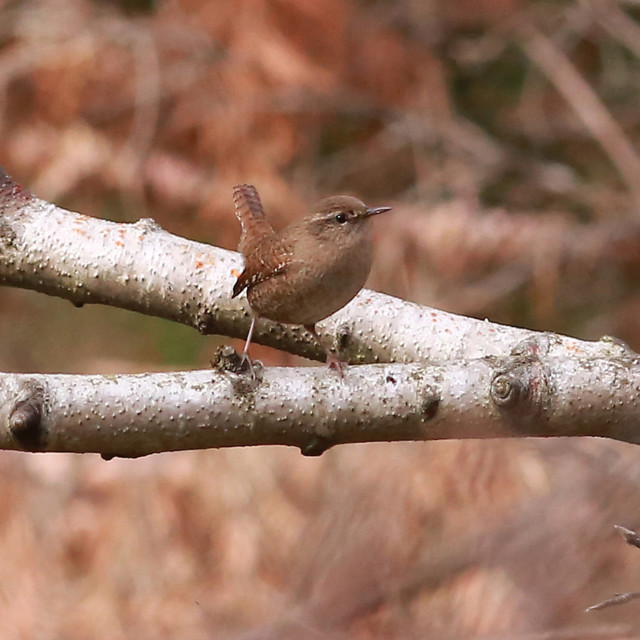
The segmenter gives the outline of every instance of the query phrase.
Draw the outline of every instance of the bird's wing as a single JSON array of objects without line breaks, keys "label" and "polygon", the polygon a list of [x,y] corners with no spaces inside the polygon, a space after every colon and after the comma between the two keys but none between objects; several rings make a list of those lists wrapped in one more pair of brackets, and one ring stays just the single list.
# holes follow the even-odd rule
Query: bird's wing
[{"label": "bird's wing", "polygon": [[284,243],[274,233],[274,237],[265,237],[258,252],[254,252],[245,258],[245,267],[234,285],[232,297],[236,297],[246,288],[248,289],[277,275],[285,272],[291,261],[292,253]]},{"label": "bird's wing", "polygon": [[236,297],[246,288],[252,287],[285,271],[290,261],[291,253],[275,233],[271,226],[267,221],[258,192],[253,185],[243,184],[234,187],[233,194],[236,215],[241,223],[242,231],[238,247],[245,259],[245,268],[234,285],[232,297]]}]

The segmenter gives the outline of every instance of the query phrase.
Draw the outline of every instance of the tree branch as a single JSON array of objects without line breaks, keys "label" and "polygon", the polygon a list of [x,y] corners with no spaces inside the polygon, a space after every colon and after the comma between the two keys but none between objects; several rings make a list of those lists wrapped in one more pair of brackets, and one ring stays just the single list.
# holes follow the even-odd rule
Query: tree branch
[{"label": "tree branch", "polygon": [[509,357],[479,359],[426,366],[419,364],[393,364],[350,367],[343,380],[323,368],[267,368],[258,372],[257,380],[234,370],[233,350],[227,347],[212,371],[106,376],[0,374],[0,448],[39,451],[99,452],[105,456],[137,456],[172,450],[270,444],[298,446],[306,455],[318,455],[335,444],[378,441],[525,436],[600,436],[640,443],[637,415],[640,404],[640,360],[619,354],[612,358],[588,359],[576,357],[550,358],[541,345],[529,342]]},{"label": "tree branch", "polygon": [[[172,450],[266,444],[295,445],[308,455],[317,455],[337,443],[519,436],[602,436],[639,444],[640,358],[624,345],[608,338],[595,343],[529,331],[456,316],[365,290],[349,305],[323,324],[325,334],[333,335],[351,362],[385,361],[391,363],[348,368],[344,381],[324,369],[258,368],[255,378],[240,369],[234,349],[223,347],[212,371],[112,376],[85,376],[0,374],[0,448],[39,451],[98,452],[106,456],[137,456]],[[172,236],[147,219],[134,224],[119,224],[71,213],[38,199],[0,173],[0,282],[64,297],[77,304],[104,303],[180,321],[202,330],[242,338],[249,324],[245,301],[232,300],[229,294],[241,261],[237,254]],[[322,357],[303,330],[260,321],[256,336],[261,342],[303,355]]]},{"label": "tree branch", "polygon": [[[116,223],[71,212],[37,198],[16,184],[0,168],[0,284],[32,289],[67,299],[76,304],[101,303],[161,317],[192,326],[204,334],[214,333],[244,339],[249,327],[249,315],[245,297],[230,299],[235,276],[243,269],[240,254],[175,236],[161,229],[153,220],[143,219],[133,224]],[[337,344],[346,360],[351,363],[437,361],[507,354],[521,341],[536,334],[530,331],[454,315],[365,289],[351,303],[318,326],[319,334]],[[253,341],[307,357],[323,361],[325,355],[308,333],[299,327],[282,325],[261,318],[256,325]],[[563,356],[566,349],[585,358],[602,355],[601,344],[557,336],[550,346],[555,356]]]}]

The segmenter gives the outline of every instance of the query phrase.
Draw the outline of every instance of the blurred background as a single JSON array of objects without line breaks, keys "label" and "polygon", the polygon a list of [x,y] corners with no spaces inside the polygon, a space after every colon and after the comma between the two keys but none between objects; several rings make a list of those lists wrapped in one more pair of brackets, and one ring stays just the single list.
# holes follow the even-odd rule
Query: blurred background
[{"label": "blurred background", "polygon": [[[172,233],[234,249],[240,233],[231,202],[231,185],[247,181],[257,185],[274,226],[282,227],[320,196],[346,192],[395,211],[376,220],[376,256],[369,287],[460,314],[590,339],[612,334],[640,351],[640,1],[415,0],[0,0],[0,166],[38,196],[83,213],[125,222],[151,216]],[[317,459],[304,459],[296,450],[262,448],[165,454],[134,461],[103,461],[97,456],[0,454],[0,636],[5,639],[208,639],[627,638],[640,636],[640,603],[585,614],[583,609],[618,592],[640,590],[640,551],[626,546],[612,525],[640,528],[640,449],[598,439],[509,441],[372,444],[340,447]],[[126,372],[206,367],[217,345],[227,341],[158,319],[104,307],[74,308],[70,303],[32,292],[0,290],[0,370],[23,372]],[[271,365],[301,365],[302,360],[256,345],[254,355]]]}]

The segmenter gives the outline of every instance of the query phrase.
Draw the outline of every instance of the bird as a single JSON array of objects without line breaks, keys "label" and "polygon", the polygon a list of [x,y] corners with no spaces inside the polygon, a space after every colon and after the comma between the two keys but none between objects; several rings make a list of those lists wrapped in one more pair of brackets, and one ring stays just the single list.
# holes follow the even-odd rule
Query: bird
[{"label": "bird", "polygon": [[357,198],[345,195],[330,196],[322,199],[310,208],[309,212],[277,233],[268,222],[257,188],[249,184],[240,184],[233,188],[234,209],[242,228],[238,248],[244,258],[244,268],[233,286],[232,297],[236,297],[246,289],[248,302],[251,312],[251,323],[242,356],[251,366],[248,352],[257,317],[282,323],[303,326],[326,352],[328,366],[343,376],[343,362],[323,344],[314,325],[345,306],[362,289],[369,274],[372,262],[372,241],[371,218],[392,209],[387,206],[370,208]]}]

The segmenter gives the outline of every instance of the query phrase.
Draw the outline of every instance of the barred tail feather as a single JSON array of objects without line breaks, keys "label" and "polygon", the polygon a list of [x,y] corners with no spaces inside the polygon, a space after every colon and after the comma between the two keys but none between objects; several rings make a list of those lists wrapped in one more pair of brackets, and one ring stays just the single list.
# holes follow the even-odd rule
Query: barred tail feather
[{"label": "barred tail feather", "polygon": [[239,243],[238,249],[245,257],[249,255],[261,241],[264,236],[274,236],[275,234],[271,226],[267,221],[260,197],[255,187],[249,184],[240,184],[233,187],[233,197],[236,215],[242,226],[242,231]]}]

